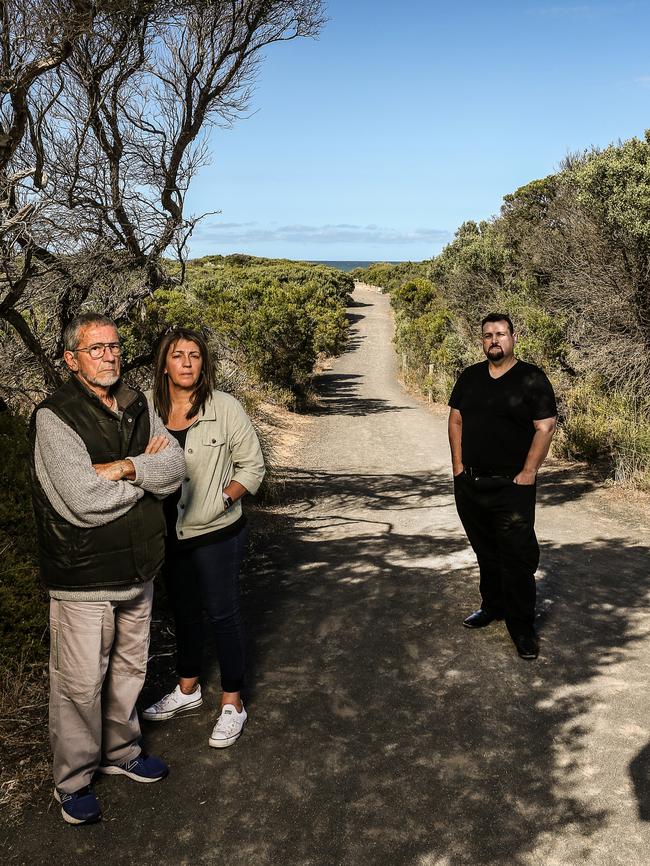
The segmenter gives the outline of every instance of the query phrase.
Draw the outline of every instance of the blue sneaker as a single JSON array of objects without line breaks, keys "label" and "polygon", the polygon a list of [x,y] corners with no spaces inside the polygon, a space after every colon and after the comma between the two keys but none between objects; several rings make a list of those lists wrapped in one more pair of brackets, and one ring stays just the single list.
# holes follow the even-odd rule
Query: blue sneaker
[{"label": "blue sneaker", "polygon": [[118,764],[105,764],[101,765],[97,768],[97,772],[108,775],[124,775],[138,782],[147,783],[156,782],[164,778],[168,775],[169,769],[165,762],[158,758],[142,753],[136,757]]},{"label": "blue sneaker", "polygon": [[102,816],[100,804],[91,786],[87,785],[72,793],[66,793],[56,788],[54,790],[54,797],[62,805],[61,812],[63,817],[66,822],[73,825],[90,824],[98,822]]}]

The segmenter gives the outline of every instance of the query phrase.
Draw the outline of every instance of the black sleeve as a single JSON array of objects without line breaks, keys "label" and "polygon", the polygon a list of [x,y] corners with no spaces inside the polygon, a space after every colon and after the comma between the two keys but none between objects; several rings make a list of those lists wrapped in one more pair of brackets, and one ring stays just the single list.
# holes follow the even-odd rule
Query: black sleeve
[{"label": "black sleeve", "polygon": [[457,380],[452,390],[448,403],[450,407],[458,410],[460,409],[463,387],[464,371]]},{"label": "black sleeve", "polygon": [[551,384],[545,373],[541,369],[537,369],[535,377],[531,389],[531,407],[533,420],[540,420],[557,416],[557,407],[554,392]]}]

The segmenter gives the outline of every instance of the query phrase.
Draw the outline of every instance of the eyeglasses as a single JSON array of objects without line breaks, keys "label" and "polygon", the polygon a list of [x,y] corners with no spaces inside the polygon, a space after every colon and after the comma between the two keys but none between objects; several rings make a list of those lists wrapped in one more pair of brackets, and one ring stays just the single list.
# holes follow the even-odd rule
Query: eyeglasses
[{"label": "eyeglasses", "polygon": [[111,353],[114,357],[119,357],[121,354],[121,347],[119,343],[97,343],[85,348],[78,348],[71,351],[76,352],[87,352],[92,360],[97,360],[103,358],[105,350],[109,349]]}]

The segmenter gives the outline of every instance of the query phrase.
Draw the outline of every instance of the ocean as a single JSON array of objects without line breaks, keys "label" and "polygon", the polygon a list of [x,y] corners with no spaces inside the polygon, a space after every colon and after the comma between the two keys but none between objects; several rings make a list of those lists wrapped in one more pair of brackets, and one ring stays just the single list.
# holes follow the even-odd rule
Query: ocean
[{"label": "ocean", "polygon": [[[373,264],[377,263],[377,261],[352,261],[344,260],[340,261],[310,260],[310,263],[326,265],[347,272],[355,269],[356,268],[365,268]],[[399,262],[387,262],[390,264],[396,264]],[[387,260],[379,260],[384,262]]]}]

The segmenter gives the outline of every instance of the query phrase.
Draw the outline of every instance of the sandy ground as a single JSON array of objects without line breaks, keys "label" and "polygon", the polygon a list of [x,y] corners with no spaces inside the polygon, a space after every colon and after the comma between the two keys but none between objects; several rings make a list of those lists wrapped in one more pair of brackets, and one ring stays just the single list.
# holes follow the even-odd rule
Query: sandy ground
[{"label": "sandy ground", "polygon": [[[650,605],[650,524],[644,502],[625,503],[573,466],[551,464],[540,479],[538,525],[543,558],[538,577],[541,656],[535,663],[519,660],[501,623],[476,633],[461,628],[461,620],[477,604],[477,571],[453,507],[444,414],[410,396],[397,384],[388,298],[361,286],[355,293],[349,349],[321,378],[321,410],[286,425],[282,502],[267,515],[252,515],[255,532],[243,588],[251,641],[250,685],[246,698],[250,721],[242,740],[228,750],[209,750],[206,742],[215,714],[218,677],[212,669],[206,684],[207,703],[198,711],[165,724],[145,726],[146,747],[170,761],[171,777],[158,785],[139,785],[119,777],[102,778],[97,785],[106,819],[94,828],[64,826],[46,791],[21,825],[4,834],[3,862],[26,864],[209,864],[226,861],[232,866],[385,866],[574,866],[645,866],[650,860]],[[172,646],[168,615],[159,603],[151,672],[142,700],[143,707],[171,684]]]}]

